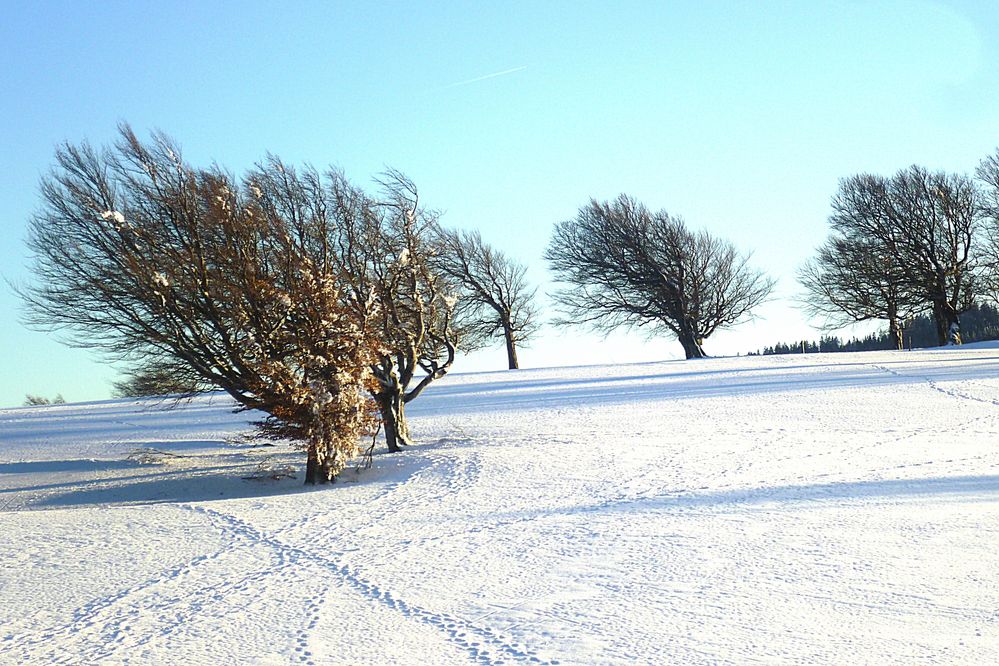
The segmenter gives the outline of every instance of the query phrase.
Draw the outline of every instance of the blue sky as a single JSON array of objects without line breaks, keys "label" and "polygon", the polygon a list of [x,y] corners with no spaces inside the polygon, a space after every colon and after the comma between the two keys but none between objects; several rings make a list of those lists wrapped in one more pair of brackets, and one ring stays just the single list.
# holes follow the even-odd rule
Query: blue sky
[{"label": "blue sky", "polygon": [[[158,127],[177,139],[192,164],[219,163],[239,172],[270,151],[290,162],[339,165],[360,185],[389,165],[408,173],[448,225],[480,229],[485,239],[529,265],[531,277],[546,291],[551,285],[541,256],[554,223],[569,218],[591,197],[606,199],[625,191],[753,252],[755,265],[780,280],[774,297],[756,320],[707,340],[708,354],[743,353],[777,341],[817,336],[791,302],[798,292],[793,273],[825,237],[829,198],[839,178],[863,171],[891,173],[912,163],[966,173],[999,145],[999,4],[991,2],[707,2],[308,3],[198,2],[9,3],[0,30],[5,55],[0,64],[0,274],[15,283],[30,279],[24,240],[27,220],[37,205],[37,186],[61,140],[108,143],[122,119],[141,132]],[[5,284],[0,289],[0,343],[8,351],[0,370],[0,405],[18,405],[28,392],[79,400],[107,398],[116,370],[92,352],[64,347],[52,337],[20,326],[17,298]],[[622,333],[606,339],[582,331],[548,329],[521,357],[525,366],[656,360],[680,356],[677,342]],[[456,364],[455,371],[502,368],[504,353],[499,347]]]}]

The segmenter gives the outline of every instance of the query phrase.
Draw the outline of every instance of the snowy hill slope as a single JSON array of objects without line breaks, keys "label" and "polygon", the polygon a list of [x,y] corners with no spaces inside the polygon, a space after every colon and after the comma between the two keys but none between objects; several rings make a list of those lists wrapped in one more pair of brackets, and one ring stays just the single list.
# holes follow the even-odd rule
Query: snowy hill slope
[{"label": "snowy hill slope", "polygon": [[[414,432],[422,444],[401,454],[376,454],[371,470],[346,473],[334,488],[301,488],[301,456],[285,447],[258,447],[239,438],[251,416],[232,414],[224,397],[203,397],[170,411],[126,401],[0,410],[0,663],[265,664],[552,663],[575,664],[804,662],[811,663],[994,663],[999,647],[999,350],[984,346],[932,351],[740,358],[459,375],[445,378],[410,406]],[[243,480],[258,470],[278,472],[296,466],[299,479]],[[140,448],[165,452],[137,460]]]}]

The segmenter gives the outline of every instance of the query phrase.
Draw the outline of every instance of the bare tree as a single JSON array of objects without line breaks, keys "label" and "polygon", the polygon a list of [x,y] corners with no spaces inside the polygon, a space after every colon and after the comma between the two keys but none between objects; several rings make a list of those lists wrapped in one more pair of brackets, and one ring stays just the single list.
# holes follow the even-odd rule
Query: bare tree
[{"label": "bare tree", "polygon": [[441,229],[439,235],[440,249],[435,259],[435,265],[461,285],[461,298],[459,304],[459,315],[475,328],[474,337],[486,339],[502,336],[505,343],[509,369],[520,368],[516,348],[536,334],[540,326],[538,310],[534,302],[537,288],[531,288],[526,279],[526,266],[511,259],[483,241],[478,231],[460,231]]},{"label": "bare tree", "polygon": [[51,400],[46,397],[32,394],[27,394],[25,398],[24,406],[40,406],[66,404],[66,402],[61,394],[57,394],[55,398]]},{"label": "bare tree", "polygon": [[940,344],[960,343],[959,315],[973,303],[973,250],[982,212],[980,194],[973,181],[965,176],[931,171],[913,165],[890,178],[868,175],[859,175],[842,180],[837,193],[833,198],[830,222],[834,236],[850,239],[872,249],[898,291],[907,299],[917,299],[932,308]]},{"label": "bare tree", "polygon": [[555,294],[566,316],[556,323],[586,323],[602,331],[625,325],[668,331],[678,338],[688,359],[704,357],[703,341],[717,330],[737,324],[769,296],[775,283],[748,265],[748,256],[741,256],[730,243],[710,236],[707,232],[689,232],[682,220],[663,211],[653,213],[634,199],[623,195],[611,202],[592,201],[580,210],[576,219],[557,224],[545,256],[558,280],[570,286]]},{"label": "bare tree", "polygon": [[377,302],[381,304],[378,328],[383,346],[372,369],[379,387],[374,396],[381,412],[387,446],[391,452],[412,443],[404,406],[416,399],[429,384],[446,375],[454,361],[461,334],[456,325],[455,310],[459,298],[456,285],[433,267],[431,261],[433,236],[438,217],[437,213],[421,208],[416,186],[400,172],[389,171],[382,180],[383,198],[376,206],[377,242],[358,246],[369,268],[363,285],[378,295]]},{"label": "bare tree", "polygon": [[896,175],[892,183],[892,207],[903,229],[903,250],[913,282],[921,287],[932,307],[940,344],[961,344],[959,314],[974,304],[972,252],[982,213],[979,191],[971,179],[962,175],[928,171],[920,167],[914,166]]},{"label": "bare tree", "polygon": [[979,248],[977,260],[979,284],[981,293],[991,298],[994,302],[999,303],[999,149],[994,154],[987,157],[979,165],[976,174],[983,187],[982,205],[983,215],[986,221],[984,238]]},{"label": "bare tree", "polygon": [[395,452],[412,442],[404,406],[418,397],[429,384],[445,376],[454,361],[456,349],[466,335],[456,317],[458,286],[431,264],[438,215],[421,206],[416,186],[400,172],[389,170],[381,180],[381,197],[374,199],[349,183],[340,172],[333,170],[322,176],[311,167],[298,171],[272,157],[249,177],[268,216],[278,219],[299,220],[324,219],[328,228],[321,255],[337,267],[345,280],[349,281],[352,297],[350,307],[376,342],[376,354],[368,365],[374,381],[369,388],[381,414],[388,450]]},{"label": "bare tree", "polygon": [[195,170],[184,162],[176,145],[161,134],[145,145],[124,125],[117,145],[101,152],[87,145],[65,145],[56,151],[56,170],[42,182],[42,208],[30,224],[29,246],[33,252],[36,283],[20,290],[27,304],[29,323],[41,329],[63,331],[73,345],[100,348],[112,357],[137,362],[164,362],[183,367],[206,384],[222,388],[245,409],[262,410],[267,416],[258,424],[268,436],[300,440],[307,453],[306,483],[331,481],[358,449],[358,437],[373,426],[367,367],[375,356],[375,342],[353,304],[356,296],[338,264],[324,254],[330,234],[328,217],[293,218],[269,214],[252,179],[242,184],[220,169]]},{"label": "bare tree", "polygon": [[924,300],[907,288],[904,272],[894,256],[877,243],[862,239],[833,236],[820,247],[815,258],[807,262],[801,269],[798,276],[807,293],[804,308],[810,315],[824,320],[824,329],[838,328],[856,322],[871,320],[888,320],[891,343],[897,349],[902,349],[904,344],[903,324],[925,308]]}]

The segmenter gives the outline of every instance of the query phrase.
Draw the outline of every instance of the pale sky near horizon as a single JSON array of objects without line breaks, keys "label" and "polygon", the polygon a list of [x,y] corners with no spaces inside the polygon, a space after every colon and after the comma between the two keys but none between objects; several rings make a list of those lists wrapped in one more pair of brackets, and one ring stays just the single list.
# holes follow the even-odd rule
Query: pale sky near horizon
[{"label": "pale sky near horizon", "polygon": [[[195,166],[217,162],[238,173],[270,151],[293,163],[336,164],[363,186],[388,165],[408,173],[447,225],[479,229],[486,240],[528,265],[541,294],[553,288],[541,256],[554,223],[572,217],[589,198],[608,199],[624,192],[731,241],[779,283],[773,298],[756,319],[706,341],[709,355],[745,353],[776,342],[819,336],[794,306],[795,271],[825,237],[829,200],[839,178],[860,172],[891,173],[912,164],[967,173],[999,146],[999,2],[843,1],[821,2],[312,2],[63,2],[7,3],[0,31],[4,52],[0,65],[0,275],[15,284],[27,279],[26,222],[38,204],[38,185],[60,141],[109,143],[120,120],[142,133],[159,128],[174,137]],[[75,401],[107,398],[116,369],[90,351],[71,349],[18,323],[19,301],[6,283],[0,285],[0,342],[8,352],[0,370],[0,406],[17,406],[28,392]],[[660,360],[682,356],[675,340],[625,332],[606,339],[580,330],[548,328],[521,356],[524,367]],[[456,362],[454,372],[502,369],[505,355],[500,347]]]}]

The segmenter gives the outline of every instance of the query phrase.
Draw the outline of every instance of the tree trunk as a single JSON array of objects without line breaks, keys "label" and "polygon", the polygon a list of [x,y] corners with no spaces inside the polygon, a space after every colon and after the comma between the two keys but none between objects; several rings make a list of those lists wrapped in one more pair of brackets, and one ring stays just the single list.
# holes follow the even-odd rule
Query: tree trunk
[{"label": "tree trunk", "polygon": [[948,345],[961,345],[963,342],[961,334],[959,318],[955,315],[952,322],[949,324],[948,333]]},{"label": "tree trunk", "polygon": [[307,464],[305,478],[305,485],[315,485],[318,481],[318,463],[315,457],[313,449],[311,445],[308,450],[307,459]]},{"label": "tree trunk", "polygon": [[889,338],[892,348],[900,351],[904,349],[904,332],[897,318],[889,321]]},{"label": "tree trunk", "polygon": [[402,450],[401,446],[406,446],[411,444],[407,422],[405,416],[403,396],[401,390],[387,390],[375,396],[381,415],[385,433],[387,447],[390,452],[398,452]]},{"label": "tree trunk", "polygon": [[508,369],[519,369],[519,363],[517,355],[516,343],[513,338],[513,331],[508,326],[504,326],[504,334],[508,359]]},{"label": "tree trunk", "polygon": [[307,449],[307,464],[305,478],[305,485],[325,484],[334,480],[335,476],[332,472],[332,468],[331,461],[328,457],[321,454],[317,442],[309,442]]},{"label": "tree trunk", "polygon": [[707,356],[702,347],[703,339],[697,337],[692,333],[688,332],[684,332],[677,336],[685,352],[686,359],[699,358],[705,358]]},{"label": "tree trunk", "polygon": [[897,310],[894,306],[889,305],[888,313],[889,323],[889,339],[894,349],[899,350],[904,350],[904,332],[897,315]]},{"label": "tree trunk", "polygon": [[938,337],[938,344],[941,346],[962,344],[960,332],[960,327],[959,316],[956,310],[947,302],[934,302],[933,311]]}]

